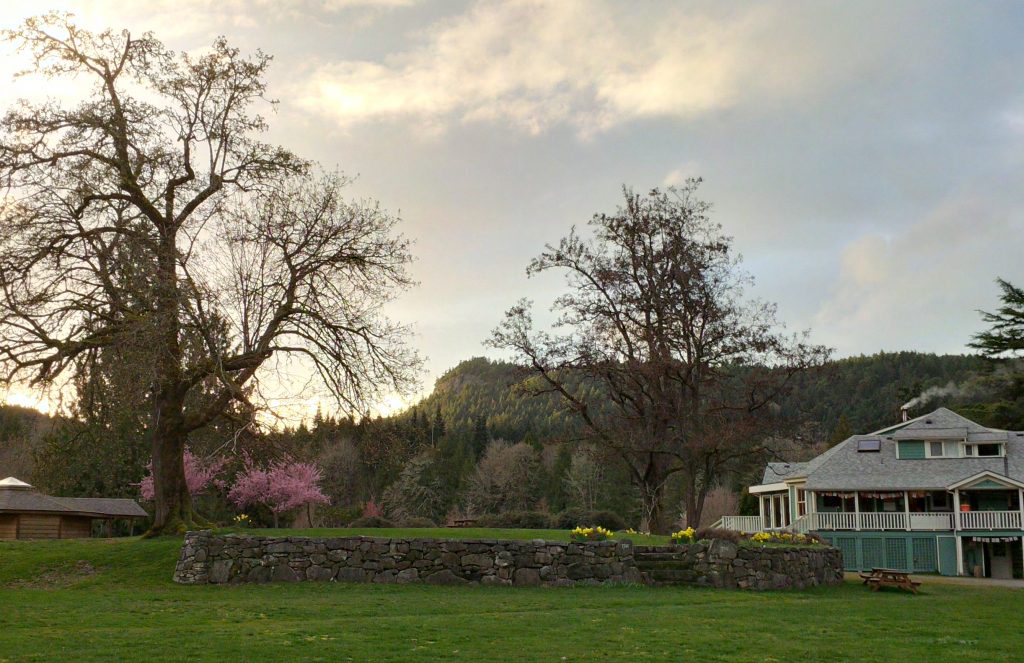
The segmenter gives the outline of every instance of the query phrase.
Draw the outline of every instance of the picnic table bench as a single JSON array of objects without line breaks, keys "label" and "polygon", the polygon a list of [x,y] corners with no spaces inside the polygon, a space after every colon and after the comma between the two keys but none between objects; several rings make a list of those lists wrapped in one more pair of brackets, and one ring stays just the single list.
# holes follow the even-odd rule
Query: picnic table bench
[{"label": "picnic table bench", "polygon": [[871,587],[872,591],[877,591],[882,587],[895,587],[908,590],[916,594],[921,583],[910,578],[909,572],[901,571],[893,569],[877,568],[873,568],[870,573],[860,573],[864,585]]}]

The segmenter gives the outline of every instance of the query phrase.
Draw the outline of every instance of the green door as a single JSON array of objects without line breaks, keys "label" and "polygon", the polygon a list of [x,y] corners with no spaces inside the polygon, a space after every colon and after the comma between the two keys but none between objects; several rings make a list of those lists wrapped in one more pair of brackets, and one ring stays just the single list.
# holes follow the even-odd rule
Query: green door
[{"label": "green door", "polygon": [[945,536],[941,535],[937,537],[938,555],[938,569],[940,574],[946,576],[953,576],[957,575],[957,557],[956,538],[953,536]]}]

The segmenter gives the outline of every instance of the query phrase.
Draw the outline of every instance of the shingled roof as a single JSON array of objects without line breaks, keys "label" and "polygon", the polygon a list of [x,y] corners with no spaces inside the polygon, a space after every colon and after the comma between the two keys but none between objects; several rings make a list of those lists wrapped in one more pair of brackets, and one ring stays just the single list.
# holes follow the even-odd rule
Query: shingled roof
[{"label": "shingled roof", "polygon": [[0,513],[11,512],[24,513],[29,512],[67,514],[100,518],[124,518],[147,517],[147,512],[132,499],[104,498],[74,498],[49,496],[38,492],[31,486],[12,477],[0,481]]},{"label": "shingled roof", "polygon": [[[1018,481],[1024,481],[1024,433],[987,428],[965,418],[945,408],[940,408],[930,413],[867,435],[854,435],[806,463],[768,463],[762,483],[767,484],[806,477],[806,488],[812,490],[941,490],[962,480],[986,471]],[[897,459],[896,448],[899,440],[943,440],[958,439],[973,443],[1005,443],[1006,457],[979,457],[928,459]],[[878,440],[880,451],[868,453],[858,451],[858,443],[864,440]]]}]

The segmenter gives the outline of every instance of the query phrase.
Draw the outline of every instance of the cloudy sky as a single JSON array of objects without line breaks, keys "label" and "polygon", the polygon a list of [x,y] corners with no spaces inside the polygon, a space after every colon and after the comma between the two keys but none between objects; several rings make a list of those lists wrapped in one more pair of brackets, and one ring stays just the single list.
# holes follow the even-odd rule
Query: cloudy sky
[{"label": "cloudy sky", "polygon": [[[703,176],[703,192],[757,280],[755,295],[777,302],[789,329],[811,329],[814,340],[833,346],[839,356],[902,349],[959,353],[980,324],[975,310],[996,305],[996,276],[1024,283],[1024,4],[1016,2],[788,2],[752,3],[567,0],[490,2],[407,0],[142,0],[135,2],[50,2],[49,7],[74,12],[85,26],[152,30],[174,50],[199,50],[220,33],[245,50],[260,48],[275,56],[270,92],[282,102],[272,120],[272,139],[322,163],[359,176],[352,195],[374,197],[403,216],[405,233],[415,239],[417,289],[395,304],[392,314],[417,326],[416,344],[428,360],[424,387],[461,359],[485,353],[481,343],[509,305],[524,295],[547,307],[559,283],[525,279],[524,266],[541,247],[600,211],[614,210],[623,184],[642,190]],[[0,27],[12,27],[45,3],[9,1],[0,6]],[[19,96],[18,86],[6,86],[16,59],[2,52],[0,106]]]}]

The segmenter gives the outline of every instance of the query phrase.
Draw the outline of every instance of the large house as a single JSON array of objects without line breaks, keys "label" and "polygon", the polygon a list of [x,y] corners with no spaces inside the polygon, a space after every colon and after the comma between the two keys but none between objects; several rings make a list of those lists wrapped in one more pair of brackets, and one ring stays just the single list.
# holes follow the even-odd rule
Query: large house
[{"label": "large house", "polygon": [[59,539],[88,537],[92,535],[94,521],[105,521],[108,525],[108,535],[112,521],[122,519],[132,521],[148,517],[146,511],[133,500],[109,498],[75,498],[51,496],[40,493],[30,485],[13,477],[0,480],[0,539]]},{"label": "large house", "polygon": [[847,570],[860,570],[881,567],[921,572],[1001,578],[1024,577],[1024,433],[987,428],[941,407],[932,412],[866,435],[855,435],[809,461],[800,463],[768,463],[761,484],[750,487],[750,493],[759,496],[760,516],[726,516],[720,525],[744,531],[788,529],[803,532],[816,532],[842,551]]}]

